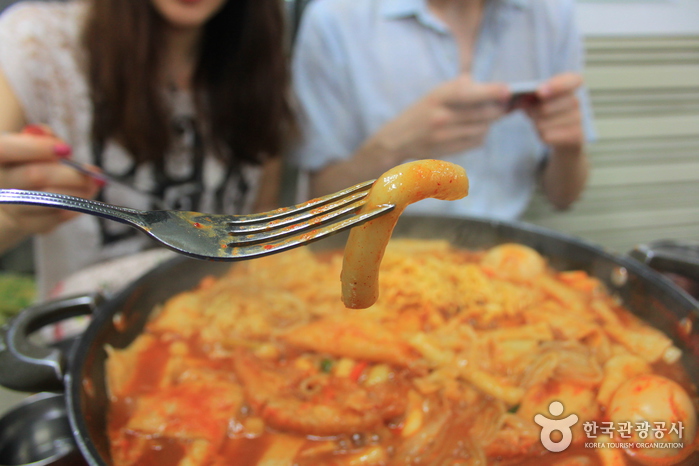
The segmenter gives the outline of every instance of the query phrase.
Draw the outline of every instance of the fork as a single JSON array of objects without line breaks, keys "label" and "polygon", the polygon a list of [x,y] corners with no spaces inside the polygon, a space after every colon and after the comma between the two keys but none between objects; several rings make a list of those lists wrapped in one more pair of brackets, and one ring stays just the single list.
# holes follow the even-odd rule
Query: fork
[{"label": "fork", "polygon": [[391,211],[395,205],[387,204],[360,214],[356,211],[365,204],[373,179],[338,192],[293,206],[250,215],[217,215],[188,211],[166,210],[136,210],[87,199],[46,192],[0,189],[0,204],[23,204],[58,208],[80,212],[120,222],[141,230],[167,247],[179,253],[199,259],[222,261],[234,261],[255,258],[280,252],[312,242],[361,224]]}]

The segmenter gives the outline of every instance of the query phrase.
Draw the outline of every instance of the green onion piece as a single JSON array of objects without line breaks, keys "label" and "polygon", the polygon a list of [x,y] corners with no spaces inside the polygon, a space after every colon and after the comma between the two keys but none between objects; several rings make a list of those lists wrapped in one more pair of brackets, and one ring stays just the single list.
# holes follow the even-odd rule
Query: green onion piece
[{"label": "green onion piece", "polygon": [[320,367],[321,371],[325,373],[329,373],[331,370],[333,365],[333,361],[330,359],[326,359],[321,360]]}]

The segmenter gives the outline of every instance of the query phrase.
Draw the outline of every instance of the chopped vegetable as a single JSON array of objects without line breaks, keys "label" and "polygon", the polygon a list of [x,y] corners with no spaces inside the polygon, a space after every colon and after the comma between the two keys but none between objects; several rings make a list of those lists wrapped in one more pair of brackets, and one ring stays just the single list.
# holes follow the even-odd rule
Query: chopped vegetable
[{"label": "chopped vegetable", "polygon": [[330,359],[326,358],[321,361],[320,366],[321,371],[325,373],[329,373],[331,370],[333,366],[333,361]]},{"label": "chopped vegetable", "polygon": [[387,382],[391,376],[391,368],[386,364],[377,364],[370,369],[367,376],[366,380],[364,382],[365,385],[369,386]]},{"label": "chopped vegetable", "polygon": [[351,380],[356,381],[359,379],[363,372],[368,366],[368,361],[360,361],[353,367],[351,372],[350,373],[349,377]]},{"label": "chopped vegetable", "polygon": [[334,375],[337,377],[349,377],[355,365],[355,361],[352,359],[347,357],[343,357],[335,364],[334,371]]},{"label": "chopped vegetable", "polygon": [[424,413],[422,407],[422,399],[416,392],[411,390],[408,394],[408,405],[407,412],[401,434],[404,437],[408,437],[413,435],[422,427],[424,420]]}]

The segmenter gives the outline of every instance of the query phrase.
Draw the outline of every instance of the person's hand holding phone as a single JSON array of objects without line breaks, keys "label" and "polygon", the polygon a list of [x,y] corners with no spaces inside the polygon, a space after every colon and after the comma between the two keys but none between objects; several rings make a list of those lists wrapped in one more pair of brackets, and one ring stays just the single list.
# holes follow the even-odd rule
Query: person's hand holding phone
[{"label": "person's hand holding phone", "polygon": [[441,85],[408,108],[404,112],[381,128],[365,145],[365,149],[380,148],[381,152],[393,154],[391,166],[411,159],[434,158],[459,152],[480,146],[484,141],[491,124],[506,113],[506,101],[510,94],[506,85],[497,83],[476,83],[467,75],[462,75]]},{"label": "person's hand holding phone", "polygon": [[580,105],[576,92],[583,82],[582,76],[575,73],[565,73],[556,75],[539,85],[536,90],[536,101],[529,105],[525,105],[523,109],[533,121],[541,139],[544,143],[559,151],[578,151],[582,148],[584,141],[584,135]]},{"label": "person's hand holding phone", "polygon": [[561,73],[538,85],[536,92],[537,102],[523,108],[534,124],[540,138],[550,149],[550,154],[541,177],[541,182],[545,195],[553,205],[560,209],[566,209],[577,199],[584,188],[590,170],[584,148],[585,137],[581,107],[576,92],[583,82],[582,77],[575,73]]},{"label": "person's hand holding phone", "polygon": [[492,123],[506,113],[507,100],[510,95],[507,85],[499,83],[478,83],[473,81],[469,75],[464,74],[437,86],[382,126],[357,149],[351,158],[327,165],[321,172],[314,174],[311,184],[311,192],[319,195],[329,193],[346,186],[379,176],[391,168],[409,160],[436,158],[461,152],[482,145]]},{"label": "person's hand holding phone", "polygon": [[536,105],[539,101],[539,97],[537,95],[537,91],[540,84],[538,81],[529,81],[525,82],[521,82],[508,84],[508,88],[510,92],[510,96],[507,105],[507,111],[510,112],[518,109],[525,110]]}]

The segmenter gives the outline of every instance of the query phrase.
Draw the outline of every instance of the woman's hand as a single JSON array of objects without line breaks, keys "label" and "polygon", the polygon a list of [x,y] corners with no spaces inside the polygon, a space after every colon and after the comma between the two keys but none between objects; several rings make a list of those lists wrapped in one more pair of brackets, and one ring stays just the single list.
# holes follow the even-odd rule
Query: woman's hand
[{"label": "woman's hand", "polygon": [[[99,186],[94,180],[59,162],[60,157],[69,157],[71,152],[70,147],[54,135],[47,128],[32,126],[26,128],[20,133],[9,133],[0,135],[0,188],[44,191],[86,198],[91,198],[98,192]],[[7,249],[30,235],[50,232],[61,223],[74,217],[79,213],[59,209],[18,205],[0,205],[0,250]]]}]

